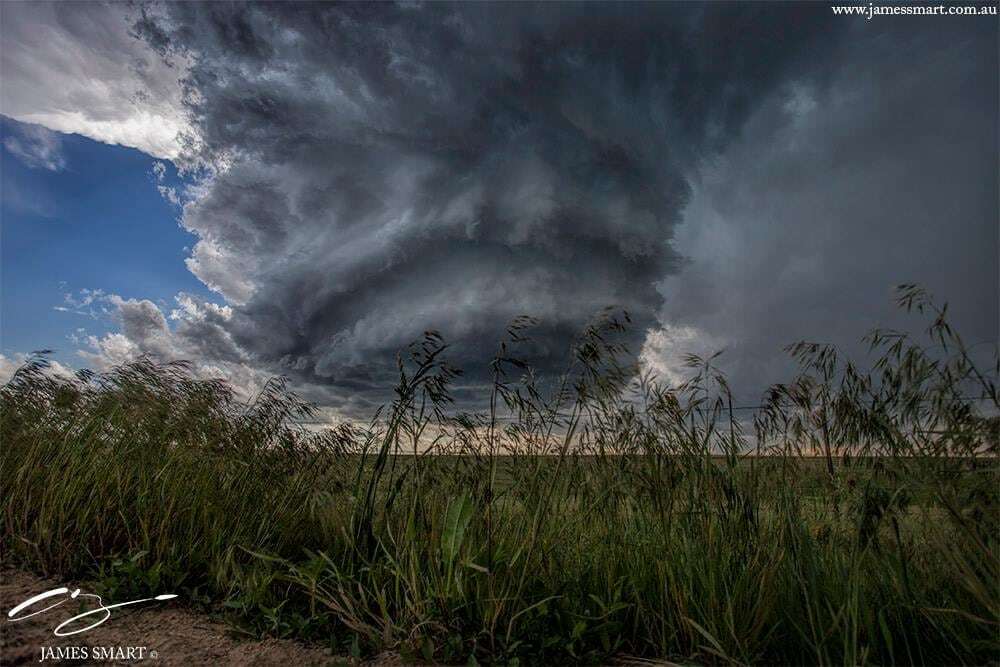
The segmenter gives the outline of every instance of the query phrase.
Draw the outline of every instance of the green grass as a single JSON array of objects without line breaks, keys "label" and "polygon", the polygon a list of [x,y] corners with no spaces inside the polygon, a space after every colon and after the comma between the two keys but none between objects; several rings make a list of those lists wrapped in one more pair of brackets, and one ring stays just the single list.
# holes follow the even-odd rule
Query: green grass
[{"label": "green grass", "polygon": [[45,372],[44,358],[33,359],[1,390],[2,513],[4,560],[52,574],[95,577],[111,595],[176,592],[195,604],[226,612],[233,624],[252,635],[292,636],[327,643],[339,653],[361,654],[394,648],[413,660],[521,664],[598,663],[620,654],[711,664],[989,664],[1000,659],[1000,576],[998,572],[997,365],[978,367],[943,315],[921,292],[907,287],[900,302],[931,316],[927,345],[884,331],[869,337],[881,360],[864,373],[824,345],[793,346],[802,373],[773,389],[753,416],[734,412],[725,379],[708,360],[692,359],[692,381],[670,389],[635,375],[616,339],[625,323],[608,316],[581,335],[566,373],[544,392],[515,356],[526,322],[515,324],[492,366],[494,380],[485,414],[454,417],[449,391],[458,378],[438,337],[429,334],[401,365],[395,401],[367,425],[313,433],[296,424],[312,410],[276,381],[250,405],[237,402],[226,384],[194,379],[186,366],[141,360],[105,374],[58,380]]}]

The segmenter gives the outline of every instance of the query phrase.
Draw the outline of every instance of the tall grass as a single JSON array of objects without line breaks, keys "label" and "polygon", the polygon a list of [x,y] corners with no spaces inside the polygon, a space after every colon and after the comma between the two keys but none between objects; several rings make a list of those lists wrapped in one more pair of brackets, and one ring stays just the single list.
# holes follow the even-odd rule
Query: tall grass
[{"label": "tall grass", "polygon": [[1000,567],[998,563],[997,356],[984,368],[924,292],[904,285],[899,303],[930,317],[926,342],[882,330],[868,336],[878,361],[863,371],[828,346],[801,344],[789,348],[802,369],[790,383],[773,387],[752,414],[739,409],[713,359],[691,358],[692,379],[677,388],[637,375],[618,339],[628,322],[608,314],[580,335],[567,372],[546,385],[516,356],[532,322],[515,321],[491,366],[493,380],[484,414],[457,414],[450,395],[460,374],[445,362],[446,345],[433,333],[411,348],[400,368],[395,400],[367,424],[312,433],[302,426],[312,409],[275,380],[250,404],[239,403],[225,384],[194,379],[187,366],[140,360],[101,375],[82,373],[74,380],[52,377],[42,356],[26,364],[1,391],[3,549],[7,560],[53,573],[97,576],[110,589],[166,589],[224,609],[248,632],[297,636],[328,642],[338,651],[396,650],[420,660],[550,664],[603,661],[618,654],[717,664],[983,664],[1000,660]]}]

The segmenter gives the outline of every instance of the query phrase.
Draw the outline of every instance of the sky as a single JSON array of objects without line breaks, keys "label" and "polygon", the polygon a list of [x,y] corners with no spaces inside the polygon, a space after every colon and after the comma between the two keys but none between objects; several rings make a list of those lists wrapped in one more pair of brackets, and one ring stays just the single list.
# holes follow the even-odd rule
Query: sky
[{"label": "sky", "polygon": [[539,319],[526,354],[542,373],[557,373],[576,334],[606,306],[627,310],[633,322],[626,341],[643,368],[672,384],[684,379],[683,354],[724,351],[719,359],[741,401],[752,402],[768,384],[787,379],[791,366],[782,346],[802,339],[836,344],[854,357],[864,354],[860,339],[872,326],[915,327],[892,309],[892,286],[916,281],[947,302],[958,328],[975,344],[997,343],[1000,305],[998,184],[998,24],[995,16],[835,16],[825,3],[645,3],[107,4],[0,3],[2,286],[0,373],[8,373],[32,350],[51,349],[60,367],[106,369],[139,356],[190,360],[203,377],[225,377],[247,394],[272,375],[285,375],[302,394],[340,416],[362,417],[390,397],[398,351],[430,329],[442,332],[452,362],[464,369],[468,405],[509,322],[521,314]]}]

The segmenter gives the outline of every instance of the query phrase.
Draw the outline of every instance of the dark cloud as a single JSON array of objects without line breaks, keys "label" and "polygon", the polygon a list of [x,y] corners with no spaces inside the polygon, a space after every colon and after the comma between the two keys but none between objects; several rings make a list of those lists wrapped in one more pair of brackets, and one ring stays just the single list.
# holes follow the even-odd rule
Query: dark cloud
[{"label": "dark cloud", "polygon": [[[2,5],[4,90],[0,111],[12,117],[169,157],[182,167],[206,166],[208,176],[180,192],[163,184],[164,169],[153,170],[154,185],[183,210],[182,224],[199,236],[187,266],[227,299],[224,307],[181,294],[170,313],[150,301],[94,292],[59,308],[99,304],[116,318],[119,331],[85,341],[84,359],[100,368],[141,354],[192,359],[201,375],[224,375],[251,395],[269,373],[290,374],[308,398],[356,416],[388,397],[396,352],[428,329],[441,330],[474,387],[509,320],[526,313],[542,319],[530,352],[544,371],[556,367],[574,335],[605,305],[627,308],[636,322],[630,342],[647,365],[676,380],[681,353],[729,348],[723,359],[744,401],[789,370],[779,348],[796,339],[825,340],[857,353],[853,340],[875,323],[900,325],[888,305],[891,284],[918,281],[952,302],[952,311],[970,342],[996,342],[998,317],[997,24],[991,17],[835,17],[825,3],[264,4],[174,3],[151,5],[9,3]],[[50,169],[61,169],[57,136],[40,128],[5,137],[8,151]]]},{"label": "dark cloud", "polygon": [[849,36],[829,58],[833,66],[824,86],[793,78],[764,98],[745,123],[739,138],[692,176],[693,196],[675,240],[679,251],[691,257],[691,264],[660,286],[666,302],[661,316],[669,334],[650,338],[645,355],[655,364],[675,361],[683,347],[728,348],[721,361],[749,403],[763,386],[787,378],[790,366],[781,346],[803,339],[837,344],[846,353],[863,360],[865,349],[859,339],[869,328],[886,325],[909,331],[924,324],[893,309],[891,287],[903,282],[918,282],[950,305],[950,315],[969,344],[986,353],[998,340],[998,247],[998,49],[996,20],[978,18],[950,20],[929,17],[925,20],[853,22]]},{"label": "dark cloud", "polygon": [[219,326],[257,363],[364,403],[381,399],[397,350],[431,328],[453,341],[452,357],[463,366],[482,367],[510,319],[524,313],[541,318],[532,355],[543,368],[552,368],[585,322],[607,305],[625,308],[634,316],[636,350],[662,310],[664,297],[655,285],[685,264],[672,241],[692,194],[689,178],[704,160],[730,147],[769,96],[793,79],[823,89],[833,70],[827,57],[838,48],[845,26],[820,5],[678,4],[276,4],[170,3],[160,17],[144,16],[135,28],[160,52],[191,62],[186,99],[199,140],[188,156],[218,169],[184,209],[183,224],[199,236],[189,268],[233,304],[232,317]]}]

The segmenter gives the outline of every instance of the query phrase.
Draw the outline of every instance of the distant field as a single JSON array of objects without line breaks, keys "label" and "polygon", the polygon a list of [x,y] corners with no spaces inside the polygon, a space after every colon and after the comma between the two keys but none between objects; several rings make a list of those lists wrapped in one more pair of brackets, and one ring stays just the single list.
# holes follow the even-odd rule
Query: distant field
[{"label": "distant field", "polygon": [[[866,375],[818,345],[795,347],[803,374],[771,392],[752,420],[736,421],[724,379],[707,363],[693,363],[691,384],[670,389],[635,382],[604,330],[585,333],[563,392],[544,396],[516,372],[497,373],[493,401],[518,417],[492,429],[489,418],[452,420],[446,414],[450,376],[439,347],[416,348],[392,406],[368,427],[310,433],[294,423],[311,410],[276,382],[252,406],[238,404],[224,384],[193,379],[184,366],[138,362],[76,381],[52,378],[36,359],[1,390],[4,563],[56,575],[95,577],[113,598],[177,591],[190,605],[225,612],[232,623],[252,635],[289,637],[322,643],[338,654],[366,655],[393,649],[414,660],[455,663],[554,664],[603,662],[620,655],[714,664],[986,664],[1000,660],[1000,606],[997,541],[1000,532],[1000,468],[995,455],[996,369],[973,367],[959,340],[937,330],[948,354],[931,357],[913,342],[875,337],[885,362]],[[626,390],[641,397],[642,409],[620,399]],[[413,457],[414,442],[429,452]]]}]

